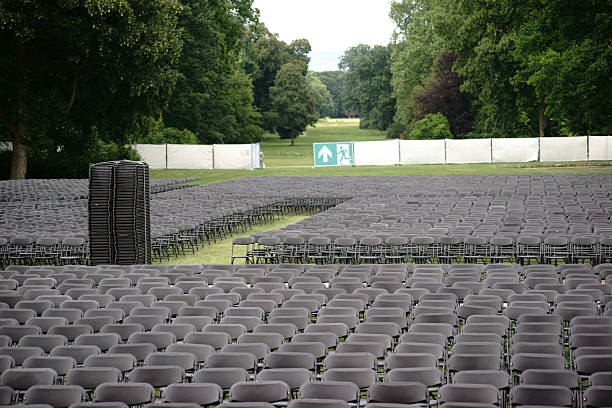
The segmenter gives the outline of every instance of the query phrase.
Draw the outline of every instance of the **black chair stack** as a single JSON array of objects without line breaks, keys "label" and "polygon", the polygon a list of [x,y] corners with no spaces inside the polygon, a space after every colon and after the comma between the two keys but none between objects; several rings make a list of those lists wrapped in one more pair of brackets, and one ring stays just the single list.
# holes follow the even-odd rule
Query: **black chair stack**
[{"label": "black chair stack", "polygon": [[126,265],[151,263],[150,197],[149,178],[149,169],[147,163],[130,161],[117,161],[94,164],[90,167],[89,204],[89,223],[90,261],[91,265],[107,264]]}]

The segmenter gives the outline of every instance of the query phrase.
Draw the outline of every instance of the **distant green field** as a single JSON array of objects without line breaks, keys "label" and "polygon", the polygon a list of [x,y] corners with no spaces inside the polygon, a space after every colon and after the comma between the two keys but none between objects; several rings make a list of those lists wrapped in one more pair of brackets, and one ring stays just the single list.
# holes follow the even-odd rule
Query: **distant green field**
[{"label": "distant green field", "polygon": [[359,119],[322,119],[313,127],[309,127],[304,134],[296,138],[294,147],[290,145],[290,140],[285,139],[281,139],[276,135],[266,134],[262,146],[265,158],[265,163],[267,167],[289,166],[313,166],[313,143],[324,142],[363,141],[385,140],[386,132],[368,129],[359,129]]},{"label": "distant green field", "polygon": [[516,163],[427,165],[383,166],[335,167],[313,168],[313,142],[366,141],[385,140],[385,132],[359,129],[359,119],[322,119],[313,127],[309,127],[305,133],[295,139],[295,145],[290,147],[290,140],[282,140],[276,135],[266,135],[261,146],[265,156],[266,169],[250,170],[151,170],[151,178],[200,177],[198,184],[207,184],[247,177],[266,176],[355,176],[400,175],[449,174],[515,174],[612,172],[612,163],[598,162],[595,167],[590,163],[581,162],[559,163]]}]

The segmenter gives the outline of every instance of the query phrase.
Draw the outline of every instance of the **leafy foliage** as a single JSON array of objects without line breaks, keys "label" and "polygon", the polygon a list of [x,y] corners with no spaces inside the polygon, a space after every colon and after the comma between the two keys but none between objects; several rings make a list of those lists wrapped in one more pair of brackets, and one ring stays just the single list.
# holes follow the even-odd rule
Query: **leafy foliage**
[{"label": "leafy foliage", "polygon": [[428,114],[422,119],[416,123],[409,135],[409,139],[418,140],[443,139],[451,139],[452,135],[450,131],[448,120],[440,113]]},{"label": "leafy foliage", "polygon": [[9,0],[0,3],[0,56],[3,62],[0,67],[0,112],[1,132],[9,135],[13,145],[13,156],[11,178],[24,178],[27,167],[27,157],[52,157],[59,148],[66,152],[75,152],[95,160],[95,154],[87,156],[87,152],[99,151],[95,146],[113,141],[120,146],[141,115],[158,116],[172,90],[177,76],[175,69],[181,47],[181,43],[176,23],[181,6],[177,0],[140,1],[106,0],[84,2],[73,0],[56,2]]},{"label": "leafy foliage", "polygon": [[315,111],[315,99],[308,88],[305,75],[307,68],[306,64],[298,62],[289,62],[281,67],[276,76],[274,86],[270,88],[270,95],[271,103],[276,124],[276,130],[282,139],[291,139],[293,145],[294,138],[300,135],[305,130],[308,125],[314,125],[319,117]]},{"label": "leafy foliage", "polygon": [[184,6],[178,22],[183,34],[183,50],[178,67],[179,75],[176,86],[163,119],[168,125],[181,129],[188,129],[196,135],[200,143],[206,144],[219,143],[248,143],[260,140],[261,134],[260,123],[261,119],[253,104],[252,86],[250,80],[239,69],[238,53],[242,46],[241,37],[247,24],[256,19],[251,6],[253,0],[181,0]]},{"label": "leafy foliage", "polygon": [[197,137],[194,133],[187,129],[180,130],[175,128],[166,126],[161,119],[156,121],[145,118],[141,124],[139,132],[132,136],[130,143],[135,144],[164,144],[168,143],[173,144],[198,144],[199,142]]},{"label": "leafy foliage", "polygon": [[[262,114],[263,120],[263,129],[274,132],[278,124],[278,117],[272,106],[271,89],[275,84],[277,75],[283,65],[293,63],[308,65],[309,59],[307,55],[310,51],[310,45],[306,39],[293,40],[289,45],[278,39],[278,35],[269,32],[264,24],[260,23],[251,27],[247,35],[247,39],[244,44],[242,64],[244,70],[252,78],[254,103]],[[302,75],[306,76],[306,70]]]},{"label": "leafy foliage", "polygon": [[331,96],[334,105],[332,113],[329,116],[336,118],[343,118],[348,116],[348,115],[343,106],[342,97],[344,86],[344,82],[345,72],[341,71],[326,71],[322,72],[318,72],[314,73],[326,87]]},{"label": "leafy foliage", "polygon": [[461,91],[460,88],[462,81],[458,75],[451,70],[456,57],[453,53],[444,52],[437,60],[424,89],[417,86],[412,95],[412,102],[415,107],[413,122],[414,123],[424,118],[426,114],[433,113],[440,113],[445,116],[448,120],[451,132],[456,137],[461,137],[471,130],[473,116],[471,110],[472,99],[469,94]]},{"label": "leafy foliage", "polygon": [[518,65],[512,54],[516,37],[515,32],[522,19],[519,7],[515,7],[511,0],[505,0],[488,4],[473,1],[453,2],[449,0],[434,0],[435,8],[434,22],[436,32],[458,56],[453,68],[465,79],[461,88],[477,97],[478,101],[478,129],[490,137],[512,137],[523,134],[533,134],[537,128],[537,115],[538,103],[532,90],[524,82],[514,83],[510,80],[518,69]]},{"label": "leafy foliage", "polygon": [[517,35],[513,55],[519,65],[516,74],[511,80],[515,83],[525,83],[534,89],[535,100],[545,106],[545,113],[559,130],[566,127],[570,134],[609,134],[612,130],[612,111],[609,107],[612,97],[612,44],[610,40],[612,21],[612,2],[608,0],[576,3],[565,0],[544,1],[540,0],[523,0],[515,6],[520,10],[521,22],[517,29]]},{"label": "leafy foliage", "polygon": [[404,139],[406,135],[406,126],[399,122],[393,122],[387,129],[386,137],[390,139]]},{"label": "leafy foliage", "polygon": [[345,87],[343,99],[343,105],[356,110],[359,114],[361,128],[370,128],[385,130],[392,122],[395,111],[395,101],[392,96],[390,63],[391,47],[377,46],[372,47],[362,44],[346,50],[338,67],[346,71],[345,80]]},{"label": "leafy foliage", "polygon": [[309,71],[307,75],[308,88],[315,99],[315,110],[319,118],[332,116],[334,112],[334,103],[331,95],[326,86],[321,81],[317,75],[313,72]]},{"label": "leafy foliage", "polygon": [[393,38],[393,43],[390,68],[392,73],[391,83],[393,88],[393,96],[396,100],[396,106],[395,121],[400,123],[407,128],[413,119],[413,111],[412,94],[416,87],[424,86],[430,72],[436,60],[443,50],[443,41],[435,32],[432,22],[433,6],[431,0],[398,0],[392,2],[390,15],[397,25]]}]

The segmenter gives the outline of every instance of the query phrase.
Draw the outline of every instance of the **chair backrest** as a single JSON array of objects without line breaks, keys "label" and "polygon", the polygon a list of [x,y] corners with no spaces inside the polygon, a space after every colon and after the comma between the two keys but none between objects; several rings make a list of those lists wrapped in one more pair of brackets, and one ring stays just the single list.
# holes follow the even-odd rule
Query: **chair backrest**
[{"label": "chair backrest", "polygon": [[513,387],[511,391],[511,397],[514,404],[521,405],[539,405],[543,404],[561,406],[567,407],[572,406],[573,400],[573,395],[570,389],[563,386],[555,385],[544,385],[522,384]]},{"label": "chair backrest", "polygon": [[208,383],[186,383],[184,384],[171,384],[167,386],[164,392],[164,402],[171,403],[184,403],[195,402],[199,406],[206,406],[220,403],[223,399],[223,390],[218,384]]},{"label": "chair backrest", "polygon": [[94,402],[113,402],[115,401],[122,402],[128,405],[139,405],[151,402],[155,396],[155,390],[153,386],[147,383],[129,382],[131,383],[104,383],[99,385],[94,392]]},{"label": "chair backrest", "polygon": [[66,408],[74,404],[82,402],[85,398],[85,391],[82,387],[75,385],[35,385],[28,389],[24,395],[23,403],[28,404],[48,404],[55,408]]},{"label": "chair backrest", "polygon": [[367,393],[367,398],[368,402],[377,402],[400,403],[404,404],[409,403],[426,402],[428,397],[428,391],[426,386],[419,382],[379,382],[370,386]]},{"label": "chair backrest", "polygon": [[232,401],[275,402],[286,401],[289,399],[290,391],[289,386],[283,381],[244,381],[233,384],[230,388],[230,400]]},{"label": "chair backrest", "polygon": [[300,398],[333,399],[337,399],[349,402],[355,402],[359,401],[359,387],[352,382],[342,381],[327,381],[314,381],[303,384],[300,388],[299,394]]},{"label": "chair backrest", "polygon": [[440,388],[438,396],[442,403],[449,402],[472,403],[481,403],[498,404],[499,398],[499,392],[497,388],[489,384],[446,384]]}]

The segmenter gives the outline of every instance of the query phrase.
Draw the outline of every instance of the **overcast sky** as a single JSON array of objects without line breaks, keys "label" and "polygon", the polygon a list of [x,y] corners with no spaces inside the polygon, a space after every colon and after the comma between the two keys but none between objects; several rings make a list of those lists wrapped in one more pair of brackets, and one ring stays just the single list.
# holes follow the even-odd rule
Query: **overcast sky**
[{"label": "overcast sky", "polygon": [[388,16],[390,0],[254,0],[253,7],[260,9],[260,19],[272,33],[279,34],[280,39],[288,43],[295,39],[306,38],[310,43],[312,51],[309,55],[311,59],[309,69],[313,71],[338,70],[337,64],[344,51],[352,46],[362,43],[373,45],[384,45],[388,44],[395,25]]}]

